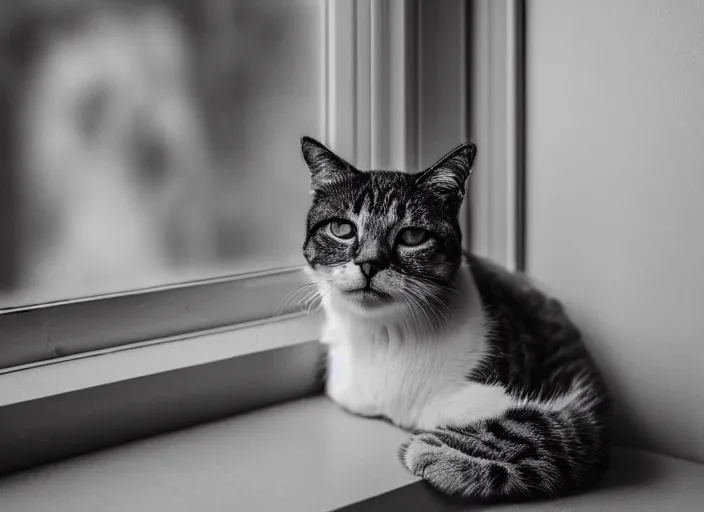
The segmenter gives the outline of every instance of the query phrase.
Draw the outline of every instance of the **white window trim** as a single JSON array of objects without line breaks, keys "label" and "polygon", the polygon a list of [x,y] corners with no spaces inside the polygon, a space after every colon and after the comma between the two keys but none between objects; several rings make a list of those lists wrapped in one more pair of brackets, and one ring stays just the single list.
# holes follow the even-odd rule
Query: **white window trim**
[{"label": "white window trim", "polygon": [[14,368],[4,374],[0,391],[0,407],[38,399],[164,372],[202,365],[317,340],[320,330],[321,316],[319,313],[309,316],[294,314],[280,317],[275,320],[249,322],[230,327],[205,331],[183,336],[159,339],[68,356],[58,362],[40,363]]},{"label": "white window trim", "polygon": [[473,217],[471,246],[475,253],[489,257],[512,270],[523,270],[525,266],[525,167],[524,46],[525,4],[524,0],[474,0],[471,21],[473,29],[470,42],[470,58],[472,70],[470,81],[471,98],[470,133],[478,148],[474,173],[471,179],[470,196]]},{"label": "white window trim", "polygon": [[467,141],[468,93],[465,49],[467,4],[464,0],[449,0],[439,3],[415,0],[359,0],[348,2],[328,1],[329,22],[328,85],[329,108],[327,140],[331,148],[362,169],[390,169],[416,172],[430,165],[454,146]]},{"label": "white window trim", "polygon": [[[0,314],[0,338],[6,346],[36,351],[11,353],[8,360],[0,348],[0,390],[0,473],[6,472],[265,405],[310,394],[317,389],[317,363],[322,353],[317,340],[321,316],[307,317],[288,308],[280,317],[251,304],[279,305],[282,297],[306,282],[301,268],[293,268],[217,279],[32,308]],[[471,248],[515,269],[521,256],[516,239],[520,216],[516,206],[522,181],[522,112],[518,40],[522,19],[521,0],[476,0],[469,9],[463,0],[447,0],[441,4],[417,0],[357,0],[346,2],[325,0],[326,17],[326,143],[361,168],[390,168],[418,171],[443,154],[448,148],[469,138],[480,146],[470,189],[471,207],[465,210],[472,227]],[[138,308],[147,308],[156,328],[140,336],[143,325],[132,322]],[[136,419],[125,432],[104,427],[125,418]],[[102,326],[114,333],[108,344],[94,326]],[[466,22],[469,17],[475,29],[467,46]],[[5,363],[19,356],[26,365],[10,367]],[[439,74],[444,77],[442,91],[430,79]],[[475,70],[472,74],[461,63],[469,56]],[[391,58],[400,46],[405,49],[402,60]],[[460,42],[450,52],[442,41]],[[40,420],[48,429],[31,428]],[[73,314],[53,316],[63,308]],[[442,30],[443,38],[428,37]],[[67,330],[52,331],[57,324]]]},{"label": "white window trim", "polygon": [[276,320],[279,316],[300,313],[300,306],[294,299],[293,292],[309,281],[300,267],[262,271],[152,288],[6,310],[0,313],[0,375],[30,366],[55,363],[79,355],[161,339],[267,319]]}]

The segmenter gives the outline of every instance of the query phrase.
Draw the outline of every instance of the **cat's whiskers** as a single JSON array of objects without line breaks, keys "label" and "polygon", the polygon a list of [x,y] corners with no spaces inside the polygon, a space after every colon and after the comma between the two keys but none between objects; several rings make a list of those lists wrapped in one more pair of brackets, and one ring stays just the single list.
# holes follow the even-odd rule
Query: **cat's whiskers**
[{"label": "cat's whiskers", "polygon": [[311,313],[315,313],[321,309],[323,302],[323,298],[330,292],[331,288],[329,286],[323,293],[318,289],[316,293],[312,297],[307,300],[308,305],[306,313],[308,317]]},{"label": "cat's whiskers", "polygon": [[442,299],[437,296],[442,287],[433,283],[426,283],[429,289],[421,289],[417,283],[409,281],[404,288],[407,297],[412,297],[409,301],[417,307],[424,315],[430,327],[434,328],[438,328],[446,322],[450,314],[450,308]]},{"label": "cat's whiskers", "polygon": [[315,281],[310,283],[303,285],[287,294],[282,300],[277,312],[278,315],[282,314],[288,306],[295,302],[300,306],[302,301],[311,298],[310,294],[316,294],[319,281]]},{"label": "cat's whiskers", "polygon": [[439,297],[435,295],[431,295],[427,297],[427,303],[436,313],[439,323],[441,324],[445,323],[448,319],[451,312],[450,308],[446,302]]},{"label": "cat's whiskers", "polygon": [[427,325],[432,327],[433,323],[429,314],[426,308],[421,296],[411,287],[405,287],[402,291],[405,300],[409,303],[411,311],[417,313],[419,312],[425,319]]},{"label": "cat's whiskers", "polygon": [[461,295],[460,291],[457,287],[438,283],[429,280],[421,277],[414,276],[412,280],[406,281],[412,285],[417,285],[421,284],[427,287],[431,290],[439,293],[441,292],[448,293],[451,295]]},{"label": "cat's whiskers", "polygon": [[302,297],[298,302],[299,306],[306,309],[306,315],[309,315],[318,311],[322,308],[323,299],[332,289],[331,280],[326,276],[320,276],[320,279],[312,283],[311,286],[306,289],[307,296]]},{"label": "cat's whiskers", "polygon": [[306,287],[301,287],[289,293],[283,298],[277,311],[277,314],[281,314],[293,303],[300,303],[301,297],[306,295],[311,290]]}]

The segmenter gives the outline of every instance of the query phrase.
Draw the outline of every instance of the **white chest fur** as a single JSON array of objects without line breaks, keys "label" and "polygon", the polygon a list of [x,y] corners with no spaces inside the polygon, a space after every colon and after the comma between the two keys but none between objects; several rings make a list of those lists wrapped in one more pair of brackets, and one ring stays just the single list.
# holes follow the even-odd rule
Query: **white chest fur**
[{"label": "white chest fur", "polygon": [[456,310],[441,333],[434,336],[426,336],[409,331],[397,325],[376,320],[367,320],[338,312],[329,300],[324,302],[328,319],[321,340],[329,345],[328,373],[326,391],[333,400],[352,412],[367,416],[385,416],[401,427],[427,429],[459,423],[497,414],[515,403],[505,394],[502,388],[469,382],[466,377],[486,353],[487,322],[475,286],[467,269],[463,269],[464,281],[460,287],[463,293],[462,303]]}]

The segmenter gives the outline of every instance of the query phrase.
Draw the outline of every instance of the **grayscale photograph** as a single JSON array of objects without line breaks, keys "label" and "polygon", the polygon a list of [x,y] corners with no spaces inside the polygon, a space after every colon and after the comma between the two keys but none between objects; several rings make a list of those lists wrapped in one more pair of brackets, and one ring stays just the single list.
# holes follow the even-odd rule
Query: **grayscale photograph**
[{"label": "grayscale photograph", "polygon": [[241,512],[702,511],[704,499],[704,408],[700,313],[703,308],[704,190],[704,0],[5,0],[0,3],[0,512]]}]

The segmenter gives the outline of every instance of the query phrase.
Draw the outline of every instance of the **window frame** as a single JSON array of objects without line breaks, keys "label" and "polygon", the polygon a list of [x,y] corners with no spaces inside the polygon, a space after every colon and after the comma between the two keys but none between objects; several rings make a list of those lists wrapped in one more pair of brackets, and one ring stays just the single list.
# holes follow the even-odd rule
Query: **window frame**
[{"label": "window frame", "polygon": [[[17,455],[0,461],[0,473],[18,469],[317,392],[317,372],[321,350],[316,338],[322,321],[320,314],[308,317],[291,303],[278,314],[272,314],[272,308],[308,281],[301,267],[245,274],[3,311],[0,315],[0,388],[5,390],[0,409],[0,452]],[[478,144],[479,151],[466,202],[461,214],[466,246],[511,268],[521,267],[523,161],[522,130],[523,113],[521,47],[524,6],[522,0],[450,0],[439,4],[420,0],[324,0],[324,24],[325,143],[361,168],[391,168],[415,172],[427,166],[454,145],[469,139]],[[210,359],[183,360],[177,353],[196,353],[204,341],[215,337],[221,347]],[[139,422],[128,433],[95,431],[94,425],[102,426],[126,416]],[[35,448],[25,461],[18,450],[18,443]],[[172,407],[166,420],[159,405],[166,399]],[[48,435],[61,450],[38,440]],[[302,179],[307,179],[303,159],[299,160]],[[44,429],[29,428],[39,420]],[[260,346],[246,340],[265,340]],[[432,78],[443,75],[440,86]]]},{"label": "window frame", "polygon": [[471,228],[471,245],[473,252],[490,258],[512,270],[524,271],[526,267],[525,208],[526,189],[525,146],[525,119],[526,115],[525,94],[525,46],[526,0],[473,0],[468,23],[473,28],[468,38],[470,67],[468,84],[472,92],[469,122],[472,139],[479,148],[475,162],[476,171],[470,180]]},{"label": "window frame", "polygon": [[300,267],[263,271],[110,294],[3,310],[0,315],[0,375],[44,364],[54,364],[108,349],[117,350],[152,341],[240,325],[248,322],[280,319],[305,314],[293,299],[294,292],[309,281]]}]

